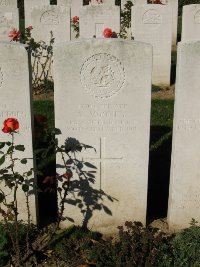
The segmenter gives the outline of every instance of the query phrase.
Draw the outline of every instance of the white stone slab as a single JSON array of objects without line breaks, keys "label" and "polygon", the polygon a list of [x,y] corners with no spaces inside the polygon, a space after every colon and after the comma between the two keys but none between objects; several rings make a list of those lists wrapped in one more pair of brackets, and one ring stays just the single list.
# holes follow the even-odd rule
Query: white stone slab
[{"label": "white stone slab", "polygon": [[48,4],[50,4],[50,0],[24,0],[24,5],[25,21],[25,27],[31,26],[31,16],[32,8],[36,6],[50,5]]},{"label": "white stone slab", "polygon": [[[30,91],[31,86],[30,83],[30,64],[27,51],[23,45],[12,43],[0,42],[0,95],[1,93],[0,102],[0,124],[2,129],[4,120],[8,118],[16,118],[19,122],[19,134],[15,134],[15,144],[20,144],[25,146],[26,151],[16,153],[14,157],[23,158],[29,158],[27,165],[15,164],[16,170],[22,173],[33,167],[33,159],[32,136],[31,96]],[[18,205],[20,212],[20,218],[27,221],[27,211],[25,198],[23,193],[20,190],[17,197],[18,201]],[[35,197],[31,196],[30,199],[30,205],[31,217],[34,222],[36,222],[36,210]],[[0,142],[10,141],[10,136],[0,131]],[[2,190],[6,189],[3,184],[0,184]]]},{"label": "white stone slab", "polygon": [[200,4],[194,4],[192,5],[187,5],[183,7],[182,26],[182,35],[181,39],[183,42],[190,41],[196,41],[200,40]]},{"label": "white stone slab", "polygon": [[176,230],[188,227],[191,220],[193,218],[200,222],[200,175],[199,177],[200,167],[199,163],[200,159],[200,152],[199,148],[200,140],[200,107],[199,103],[200,95],[199,87],[200,79],[200,64],[200,42],[189,43],[184,43],[180,42],[178,46],[177,71],[175,98],[175,109],[173,133],[172,155],[171,170],[170,185],[168,211],[168,222],[171,230]]},{"label": "white stone slab", "polygon": [[79,10],[83,5],[83,0],[57,0],[57,4],[58,6],[62,5],[65,6],[69,6],[71,9],[71,18],[73,18],[75,16],[79,16]]},{"label": "white stone slab", "polygon": [[150,4],[149,5],[137,6],[132,6],[132,27],[134,34],[134,39],[137,41],[141,41],[147,43],[153,44],[153,72],[152,76],[153,84],[160,85],[170,85],[171,55],[172,31],[172,11],[170,6],[166,5],[167,6],[155,4],[156,5]]},{"label": "white stone slab", "polygon": [[178,0],[162,0],[161,2],[166,5],[170,5],[172,9],[172,46],[175,47],[177,42],[177,32],[178,16]]},{"label": "white stone slab", "polygon": [[115,6],[115,0],[91,0],[91,2],[89,4],[93,6],[97,6],[99,5],[106,6]]},{"label": "white stone slab", "polygon": [[19,13],[17,8],[10,8],[12,9],[5,7],[7,8],[1,8],[0,6],[0,41],[10,41],[9,34],[9,32],[13,30],[13,28],[17,29],[18,31],[19,27]]},{"label": "white stone slab", "polygon": [[17,8],[17,1],[15,0],[0,0],[0,9],[3,8]]},{"label": "white stone slab", "polygon": [[[150,113],[152,56],[152,49],[150,45],[137,42],[114,39],[92,39],[66,44],[61,44],[55,47],[54,56],[55,113],[56,127],[60,129],[63,134],[59,136],[59,144],[63,144],[67,137],[77,138],[80,142],[93,146],[96,150],[91,149],[83,150],[79,158],[88,161],[97,167],[94,187],[98,190],[102,189],[106,193],[116,199],[112,202],[103,197],[103,203],[112,213],[112,217],[102,210],[94,209],[88,224],[89,229],[98,230],[104,233],[117,232],[117,225],[121,225],[126,221],[140,221],[145,224],[147,195]],[[76,224],[82,224],[83,218],[80,209],[71,205],[67,205],[65,215],[74,219]],[[59,155],[56,162],[62,164]],[[58,172],[62,174],[64,170],[58,168]],[[68,199],[74,199],[70,194]],[[67,226],[68,222],[62,225]]]},{"label": "white stone slab", "polygon": [[120,7],[118,6],[106,6],[100,5],[98,6],[85,6],[80,9],[80,37],[83,38],[91,38],[95,36],[97,37],[95,38],[103,38],[103,30],[106,28],[110,28],[117,33],[121,32],[120,31]]},{"label": "white stone slab", "polygon": [[70,39],[70,9],[71,8],[62,6],[49,5],[47,6],[38,6],[33,8],[31,14],[31,25],[33,26],[32,35],[36,41],[43,41],[47,43],[49,43],[49,42],[51,38],[51,31],[55,39],[55,43],[63,42],[71,40]]}]

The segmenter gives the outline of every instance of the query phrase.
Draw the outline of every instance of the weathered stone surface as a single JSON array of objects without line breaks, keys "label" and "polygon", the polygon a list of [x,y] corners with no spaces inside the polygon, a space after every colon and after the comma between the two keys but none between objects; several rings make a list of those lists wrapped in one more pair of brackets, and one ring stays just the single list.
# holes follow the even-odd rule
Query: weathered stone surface
[{"label": "weathered stone surface", "polygon": [[80,37],[83,38],[92,38],[96,35],[96,38],[103,38],[103,30],[106,28],[110,28],[117,33],[121,32],[120,31],[120,7],[116,6],[97,5],[99,6],[85,6],[80,9]]},{"label": "weathered stone surface", "polygon": [[51,40],[51,31],[52,33],[52,37],[55,38],[55,43],[63,42],[65,41],[69,41],[70,39],[70,9],[69,7],[49,5],[47,6],[38,6],[33,8],[31,14],[31,25],[33,26],[32,35],[37,42],[39,41],[43,41],[47,43]]},{"label": "weathered stone surface", "polygon": [[0,8],[10,8],[8,9],[13,8],[17,8],[17,1],[15,0],[0,0]]},{"label": "weathered stone surface", "polygon": [[3,7],[0,6],[0,41],[10,41],[9,34],[9,32],[13,30],[15,27],[15,29],[19,29],[19,15],[18,8],[13,8],[9,6]]},{"label": "weathered stone surface", "polygon": [[171,230],[176,230],[188,227],[191,220],[193,218],[200,222],[200,215],[199,211],[200,207],[200,181],[199,170],[200,152],[199,148],[200,140],[200,107],[199,103],[200,93],[199,88],[200,74],[200,42],[192,43],[179,43],[178,47],[177,70],[177,75],[175,95],[175,109],[173,133],[172,156],[171,169],[170,186],[168,210],[168,222]]},{"label": "weathered stone surface", "polygon": [[[78,139],[82,143],[93,146],[96,150],[90,149],[83,150],[78,158],[86,161],[96,166],[94,175],[95,183],[90,185],[97,191],[89,190],[87,182],[79,185],[84,192],[84,201],[82,208],[78,199],[82,199],[81,195],[68,195],[65,215],[74,219],[76,224],[81,224],[84,220],[82,212],[86,207],[85,219],[88,223],[89,229],[101,231],[105,233],[117,232],[117,225],[122,225],[125,221],[134,220],[140,221],[145,224],[146,212],[149,142],[151,87],[152,51],[151,45],[137,42],[112,39],[92,39],[82,41],[56,45],[54,52],[55,111],[55,117],[56,127],[60,129],[63,134],[58,136],[59,144],[63,144],[66,138],[72,137]],[[104,195],[100,194],[100,190],[114,198],[113,202],[109,201]],[[56,162],[62,165],[62,161],[59,155]],[[64,170],[59,168],[58,173],[63,174]],[[98,194],[102,195],[102,200],[97,198]],[[66,221],[63,226],[70,225]],[[78,204],[73,206],[74,201]]]},{"label": "weathered stone surface", "polygon": [[153,46],[153,77],[152,79],[154,84],[159,85],[170,85],[171,55],[172,31],[172,12],[171,7],[167,5],[149,4],[150,5],[136,6],[132,6],[132,28],[134,35],[134,40],[152,44]]},{"label": "weathered stone surface", "polygon": [[101,5],[104,6],[115,6],[115,0],[103,0],[103,2],[101,2],[101,0],[96,1],[98,0],[91,0],[90,5],[95,6]]},{"label": "weathered stone surface", "polygon": [[48,0],[24,0],[24,5],[25,21],[25,27],[31,26],[31,16],[32,8],[36,6],[50,5],[50,1]]},{"label": "weathered stone surface", "polygon": [[192,5],[187,5],[183,7],[182,26],[182,42],[189,41],[196,41],[200,40],[200,4],[194,4]]},{"label": "weathered stone surface", "polygon": [[[20,144],[25,146],[25,151],[16,153],[15,152],[14,157],[19,158],[29,158],[28,163],[24,165],[18,162],[15,166],[15,171],[17,171],[21,174],[33,167],[33,159],[32,136],[31,93],[30,92],[30,64],[27,51],[23,45],[0,42],[0,95],[1,93],[0,102],[0,126],[2,130],[4,120],[8,118],[16,118],[19,122],[19,133],[15,135],[15,144]],[[20,218],[27,221],[27,210],[25,197],[23,192],[19,190],[17,195],[19,211],[20,211]],[[35,198],[32,194],[30,198],[30,203],[31,219],[36,223],[36,209]],[[0,142],[11,141],[11,136],[0,131]],[[14,193],[6,188],[1,181],[0,187],[3,191],[6,190],[11,195]]]}]

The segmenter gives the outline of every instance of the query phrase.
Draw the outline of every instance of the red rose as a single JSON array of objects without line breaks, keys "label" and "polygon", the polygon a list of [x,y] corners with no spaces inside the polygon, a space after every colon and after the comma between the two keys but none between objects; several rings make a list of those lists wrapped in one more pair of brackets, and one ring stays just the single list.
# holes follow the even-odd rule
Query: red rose
[{"label": "red rose", "polygon": [[79,21],[79,17],[78,16],[74,16],[72,19],[73,23],[77,23]]},{"label": "red rose", "polygon": [[3,124],[4,127],[3,127],[2,131],[5,133],[9,133],[14,131],[18,129],[19,129],[19,123],[17,119],[13,118],[9,118],[5,120]]},{"label": "red rose", "polygon": [[8,37],[11,38],[11,41],[18,41],[21,34],[20,31],[14,28],[11,32],[10,30]]},{"label": "red rose", "polygon": [[33,28],[32,26],[28,26],[27,29],[31,31]]},{"label": "red rose", "polygon": [[112,36],[112,32],[113,34],[112,29],[108,28],[105,28],[103,32],[103,36],[106,38],[111,38]]}]

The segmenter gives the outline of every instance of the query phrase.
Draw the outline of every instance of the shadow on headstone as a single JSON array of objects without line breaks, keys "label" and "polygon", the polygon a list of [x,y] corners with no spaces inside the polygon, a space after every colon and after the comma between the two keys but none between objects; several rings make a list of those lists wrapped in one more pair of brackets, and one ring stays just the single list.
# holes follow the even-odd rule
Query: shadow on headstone
[{"label": "shadow on headstone", "polygon": [[[167,216],[168,201],[169,187],[170,171],[171,153],[171,147],[172,139],[171,128],[169,127],[152,126],[150,136],[150,144],[151,146],[149,158],[149,172],[148,189],[147,212],[147,223],[149,223],[155,219],[163,218]],[[153,147],[152,144],[158,144],[157,146]],[[159,140],[163,140],[160,143]]]}]

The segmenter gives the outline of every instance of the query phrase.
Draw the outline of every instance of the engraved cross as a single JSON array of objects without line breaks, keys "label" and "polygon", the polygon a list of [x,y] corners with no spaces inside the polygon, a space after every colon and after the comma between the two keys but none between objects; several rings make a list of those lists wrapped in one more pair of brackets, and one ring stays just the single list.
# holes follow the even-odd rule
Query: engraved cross
[{"label": "engraved cross", "polygon": [[102,180],[105,181],[105,168],[106,162],[118,162],[120,163],[122,161],[123,157],[106,157],[106,138],[104,137],[102,138],[100,138],[100,145],[99,158],[87,158],[87,160],[90,160],[99,162],[100,166],[99,171],[100,169],[100,188],[102,188]]}]

